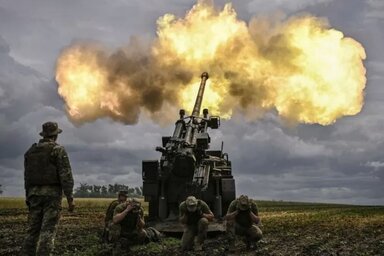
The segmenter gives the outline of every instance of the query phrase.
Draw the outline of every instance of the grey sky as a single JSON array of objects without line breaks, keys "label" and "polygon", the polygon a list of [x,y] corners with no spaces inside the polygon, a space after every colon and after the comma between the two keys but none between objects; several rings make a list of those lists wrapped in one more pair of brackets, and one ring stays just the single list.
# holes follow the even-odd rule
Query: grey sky
[{"label": "grey sky", "polygon": [[[172,134],[173,126],[159,126],[143,116],[137,125],[127,126],[106,119],[76,127],[68,121],[64,109],[64,104],[57,94],[54,78],[54,66],[61,49],[74,41],[82,39],[99,41],[112,48],[127,44],[131,34],[154,38],[157,18],[167,12],[181,16],[194,5],[194,1],[168,0],[164,1],[148,0],[116,1],[98,0],[63,1],[41,0],[34,1],[22,0],[9,1],[0,0],[0,184],[3,184],[4,195],[23,195],[22,167],[24,151],[37,140],[42,123],[48,120],[56,120],[64,131],[58,141],[65,146],[71,159],[76,182],[103,184],[117,182],[136,186],[141,185],[141,159],[157,159],[160,155],[153,149],[161,143],[161,136]],[[254,15],[273,15],[277,12],[283,12],[288,16],[304,12],[328,18],[330,24],[363,44],[367,53],[367,86],[365,92],[365,104],[361,114],[340,119],[333,126],[305,125],[287,127],[272,111],[257,121],[248,121],[238,113],[229,121],[222,121],[221,129],[210,132],[213,143],[212,148],[218,148],[222,140],[232,162],[238,193],[246,193],[255,198],[263,199],[332,202],[367,204],[384,204],[384,133],[384,100],[384,53],[381,48],[384,43],[384,0],[244,0],[232,3],[239,17],[247,21]],[[219,7],[229,1],[214,1]]]}]

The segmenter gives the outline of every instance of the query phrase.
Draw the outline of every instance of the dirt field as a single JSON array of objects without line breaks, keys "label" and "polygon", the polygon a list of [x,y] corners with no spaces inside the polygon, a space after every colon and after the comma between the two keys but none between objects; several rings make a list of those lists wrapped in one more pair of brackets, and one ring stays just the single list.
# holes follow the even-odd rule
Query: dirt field
[{"label": "dirt field", "polygon": [[[227,244],[223,235],[212,236],[206,242],[205,251],[198,254],[193,252],[188,255],[319,255],[323,256],[330,255],[384,255],[384,206],[377,207],[322,204],[272,202],[258,201],[263,225],[264,238],[253,251],[247,251],[242,241],[236,241],[236,248],[232,251],[227,251]],[[70,215],[64,207],[56,241],[55,255],[110,255],[110,249],[100,243],[100,236],[102,229],[105,209],[111,200],[105,199],[76,199],[77,208],[75,212]],[[27,210],[24,205],[24,200],[20,198],[0,198],[0,255],[17,255],[25,233]],[[160,243],[133,247],[130,255],[186,255],[179,251],[179,238],[166,238]]]}]

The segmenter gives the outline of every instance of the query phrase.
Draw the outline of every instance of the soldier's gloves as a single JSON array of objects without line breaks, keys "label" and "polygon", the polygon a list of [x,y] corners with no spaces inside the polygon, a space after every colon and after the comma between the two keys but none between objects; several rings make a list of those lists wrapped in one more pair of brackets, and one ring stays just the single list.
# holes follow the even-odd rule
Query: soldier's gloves
[{"label": "soldier's gloves", "polygon": [[203,211],[201,209],[197,209],[197,212],[198,216],[203,217]]}]

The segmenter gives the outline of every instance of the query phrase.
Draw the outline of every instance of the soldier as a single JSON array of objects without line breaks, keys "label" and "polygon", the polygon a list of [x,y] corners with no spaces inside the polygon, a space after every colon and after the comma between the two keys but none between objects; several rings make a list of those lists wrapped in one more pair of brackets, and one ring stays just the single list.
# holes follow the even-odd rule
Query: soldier
[{"label": "soldier", "polygon": [[179,209],[179,219],[181,223],[185,225],[183,234],[182,239],[182,251],[192,250],[195,236],[197,236],[197,241],[195,249],[197,251],[201,251],[203,243],[206,238],[209,221],[213,220],[214,216],[209,207],[203,200],[197,199],[193,196],[189,196],[185,201],[180,204]]},{"label": "soldier", "polygon": [[105,219],[105,225],[103,235],[103,241],[108,242],[112,242],[112,241],[119,231],[113,224],[113,216],[116,206],[127,201],[128,193],[127,191],[119,191],[118,194],[117,200],[112,201],[109,206],[106,212]]},{"label": "soldier", "polygon": [[227,231],[233,246],[234,242],[235,235],[244,236],[247,247],[247,249],[251,249],[253,243],[254,244],[262,238],[262,230],[256,225],[260,223],[260,219],[258,215],[258,211],[256,203],[245,195],[241,195],[239,198],[232,201],[229,207],[225,218],[227,221]]},{"label": "soldier", "polygon": [[24,161],[24,174],[26,198],[26,203],[29,210],[27,235],[22,246],[21,255],[50,255],[54,246],[54,240],[56,233],[56,227],[60,217],[62,196],[63,192],[67,199],[68,205],[68,210],[72,212],[75,206],[73,200],[73,189],[74,183],[70,164],[67,153],[63,147],[56,143],[57,137],[62,131],[55,122],[47,122],[42,125],[42,132],[39,133],[43,138],[38,143],[34,143],[25,154]]},{"label": "soldier", "polygon": [[120,224],[120,234],[115,244],[114,254],[118,254],[117,255],[123,251],[128,251],[131,245],[140,244],[146,242],[147,238],[147,234],[144,228],[145,223],[144,220],[144,210],[141,206],[141,203],[136,199],[132,199],[131,201],[120,204],[114,209],[113,224]]}]

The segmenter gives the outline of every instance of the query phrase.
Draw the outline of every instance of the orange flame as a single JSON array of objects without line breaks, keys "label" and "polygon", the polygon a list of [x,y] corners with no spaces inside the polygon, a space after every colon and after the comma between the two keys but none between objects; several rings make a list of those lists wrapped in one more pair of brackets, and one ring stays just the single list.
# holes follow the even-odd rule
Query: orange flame
[{"label": "orange flame", "polygon": [[135,123],[142,109],[154,117],[163,112],[167,105],[192,108],[198,88],[199,76],[204,70],[210,74],[203,102],[203,107],[226,118],[230,118],[234,110],[239,110],[249,115],[275,109],[282,117],[294,122],[315,123],[326,125],[332,124],[340,117],[359,113],[363,105],[363,93],[366,81],[364,64],[365,54],[364,48],[355,40],[344,36],[342,32],[330,28],[325,20],[310,16],[294,17],[278,25],[268,26],[268,20],[254,18],[248,25],[237,18],[235,10],[228,4],[218,12],[213,6],[199,1],[182,19],[168,13],[158,20],[157,39],[150,43],[149,50],[138,49],[140,44],[133,44],[113,54],[91,45],[72,45],[63,52],[58,61],[56,78],[59,84],[59,94],[65,99],[71,120],[81,122],[107,116],[126,123]]}]

